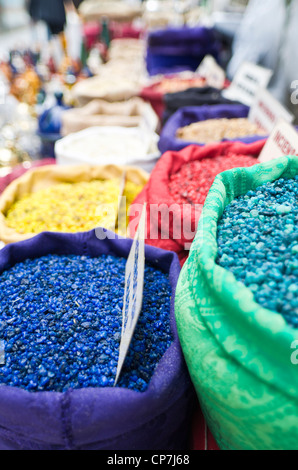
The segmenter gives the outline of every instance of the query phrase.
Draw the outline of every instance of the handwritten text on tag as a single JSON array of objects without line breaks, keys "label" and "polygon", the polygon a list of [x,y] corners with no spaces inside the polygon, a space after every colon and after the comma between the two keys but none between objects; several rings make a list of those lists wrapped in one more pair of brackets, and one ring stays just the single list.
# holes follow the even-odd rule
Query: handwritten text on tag
[{"label": "handwritten text on tag", "polygon": [[238,73],[235,76],[229,88],[228,88],[221,93],[226,98],[233,101],[238,101],[248,106],[252,106],[256,94],[260,87],[266,88],[272,76],[273,72],[270,70],[259,66],[249,62],[245,62],[239,69]]},{"label": "handwritten text on tag", "polygon": [[261,163],[272,160],[279,157],[289,155],[298,155],[298,134],[293,126],[292,126],[285,121],[284,120],[280,120],[273,130],[264,147],[259,157],[259,160]]},{"label": "handwritten text on tag", "polygon": [[125,285],[124,300],[122,314],[122,328],[118,363],[116,376],[114,386],[117,384],[133,335],[142,307],[144,278],[145,256],[145,246],[144,242],[145,234],[146,212],[146,203],[143,208],[137,232],[136,233],[126,265],[125,278]]},{"label": "handwritten text on tag", "polygon": [[264,88],[260,88],[257,93],[255,101],[250,110],[248,118],[253,123],[257,125],[262,128],[270,134],[280,119],[282,119],[289,123],[292,123],[294,119],[294,115],[291,113],[284,107]]}]

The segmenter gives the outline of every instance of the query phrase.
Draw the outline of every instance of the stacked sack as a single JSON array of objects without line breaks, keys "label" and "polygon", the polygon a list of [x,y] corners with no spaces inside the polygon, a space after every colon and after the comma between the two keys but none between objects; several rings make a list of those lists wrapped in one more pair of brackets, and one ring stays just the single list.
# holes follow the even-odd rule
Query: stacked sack
[{"label": "stacked sack", "polygon": [[238,102],[232,101],[226,98],[222,94],[222,90],[209,86],[207,86],[202,88],[192,87],[185,90],[173,93],[168,93],[164,95],[164,102],[163,123],[167,122],[168,119],[181,108],[187,107],[191,106],[198,107],[206,105],[210,106],[224,104],[230,105],[235,104],[241,104]]},{"label": "stacked sack", "polygon": [[[138,78],[131,75],[127,76],[118,65],[115,69],[107,68],[101,74],[79,82],[73,87],[72,92],[73,99],[80,106],[84,106],[92,100],[95,99],[103,99],[110,102],[123,101],[139,95],[142,87],[142,84]],[[120,82],[117,73],[123,74],[121,81]]]},{"label": "stacked sack", "polygon": [[[146,202],[150,208],[147,212],[146,242],[151,245],[174,251],[178,254],[182,266],[188,256],[190,246],[195,236],[198,222],[207,195],[216,175],[222,171],[240,166],[250,166],[258,163],[258,157],[266,141],[259,141],[251,144],[225,142],[218,144],[210,144],[203,147],[192,145],[178,152],[169,151],[162,155],[151,174],[148,182],[133,204],[130,210],[130,233],[133,237],[138,224],[139,208]],[[154,213],[160,209],[159,215]]]},{"label": "stacked sack", "polygon": [[[145,44],[143,40],[139,39],[129,39],[112,40],[110,46],[108,60],[107,62],[99,65],[94,71],[95,76],[80,81],[74,85],[71,91],[72,100],[79,106],[83,106],[93,99],[103,99],[110,102],[120,101],[124,101],[139,95],[142,88],[145,84],[147,79],[144,60],[144,52]],[[118,53],[121,48],[122,54]]]},{"label": "stacked sack", "polygon": [[146,171],[151,172],[160,156],[157,146],[158,136],[148,128],[136,127],[131,128],[102,126],[103,127],[92,127],[69,135],[59,140],[55,145],[55,152],[58,165],[88,164],[91,165],[106,165],[110,164],[121,165],[132,165],[140,168]]},{"label": "stacked sack", "polygon": [[264,130],[248,120],[249,107],[239,104],[223,104],[211,106],[209,105],[199,107],[193,106],[181,108],[171,116],[162,129],[158,146],[161,153],[171,150],[178,151],[191,144],[204,145],[212,142],[233,141],[248,143],[263,139],[265,135]]},{"label": "stacked sack", "polygon": [[147,43],[146,61],[148,73],[152,75],[172,73],[184,70],[195,71],[205,56],[210,55],[217,58],[219,53],[219,47],[213,30],[206,27],[169,27],[167,28],[149,32]]},{"label": "stacked sack", "polygon": [[43,231],[82,232],[101,226],[113,229],[117,228],[117,218],[120,192],[124,180],[125,183],[123,195],[127,197],[127,209],[148,180],[148,174],[140,169],[132,167],[122,167],[114,165],[102,166],[75,165],[71,166],[48,165],[40,168],[34,168],[12,182],[3,192],[0,198],[0,240],[7,244],[27,239]]},{"label": "stacked sack", "polygon": [[[64,168],[57,165],[44,165],[40,168],[33,168],[9,184],[0,197],[2,207],[0,237],[7,245],[0,252],[1,315],[0,328],[0,359],[5,358],[0,367],[0,393],[2,397],[0,447],[8,450],[31,449],[40,450],[91,449],[160,449],[181,450],[188,449],[194,401],[194,393],[180,348],[174,315],[175,289],[180,270],[179,262],[175,254],[145,246],[145,281],[142,310],[132,343],[118,383],[114,386],[121,333],[126,259],[130,253],[132,242],[102,228],[88,231],[90,227],[109,226],[118,210],[118,195],[125,175],[124,194],[127,198],[127,208],[148,179],[148,175],[137,168],[75,166]],[[112,205],[116,213],[106,215],[107,204]],[[18,320],[13,325],[10,320],[16,316]],[[143,352],[150,351],[150,358]],[[101,202],[104,210],[98,210]]]},{"label": "stacked sack", "polygon": [[297,281],[298,275],[297,214],[298,156],[279,158],[251,168],[240,168],[225,172],[217,177],[208,195],[189,257],[178,281],[175,310],[179,334],[187,364],[208,424],[221,448],[227,450],[297,450],[297,416],[298,412],[297,377],[297,346],[298,342],[297,325]]},{"label": "stacked sack", "polygon": [[206,80],[197,74],[190,72],[181,72],[183,73],[162,76],[161,78],[153,79],[153,82],[142,88],[140,95],[142,99],[150,103],[152,107],[161,120],[163,118],[165,107],[164,98],[166,94],[171,94],[186,89],[195,87],[200,89],[206,86]]},{"label": "stacked sack", "polygon": [[137,4],[129,4],[129,3],[116,0],[101,1],[99,2],[96,0],[84,0],[79,7],[80,16],[81,15],[85,22],[92,21],[96,21],[101,20],[106,18],[111,21],[124,22],[129,22],[142,15],[142,7]]},{"label": "stacked sack", "polygon": [[[111,232],[99,240],[98,231],[72,234],[44,233],[24,242],[9,245],[0,251],[1,317],[1,357],[5,353],[5,361],[0,368],[0,445],[2,450],[88,450],[159,449],[180,450],[187,449],[193,403],[193,391],[181,351],[174,316],[174,295],[180,268],[175,254],[149,247],[144,250],[146,257],[144,299],[142,313],[119,383],[113,387],[116,370],[122,319],[121,305],[124,293],[125,264],[133,241],[114,238]],[[147,350],[150,343],[151,357],[140,362],[140,351]],[[153,297],[164,316],[162,320],[155,307],[153,312],[151,301]],[[17,317],[16,323],[12,324],[12,315]],[[160,286],[164,292],[160,297]],[[145,339],[144,330],[149,333]]]},{"label": "stacked sack", "polygon": [[158,119],[150,105],[139,98],[135,97],[126,101],[114,102],[108,102],[104,100],[96,99],[91,101],[83,107],[77,108],[73,108],[62,113],[61,121],[61,132],[62,136],[77,132],[90,127],[103,126],[138,127],[145,121],[150,129],[155,132],[158,126]]}]

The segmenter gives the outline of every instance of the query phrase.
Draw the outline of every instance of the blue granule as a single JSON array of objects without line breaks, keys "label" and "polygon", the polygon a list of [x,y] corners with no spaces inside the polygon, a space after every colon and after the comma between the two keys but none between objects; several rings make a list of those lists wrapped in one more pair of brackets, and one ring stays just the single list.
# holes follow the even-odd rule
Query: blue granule
[{"label": "blue granule", "polygon": [[[85,256],[67,256],[49,255],[44,257],[19,263],[0,275],[0,339],[5,343],[5,365],[0,366],[0,383],[32,391],[52,391],[63,392],[69,389],[113,386],[116,373],[121,332],[126,259],[103,255],[98,258],[92,258]],[[146,265],[144,281],[143,306],[119,381],[118,386],[140,391],[145,391],[159,361],[171,343],[170,312],[171,288],[167,274]]]},{"label": "blue granule", "polygon": [[255,301],[263,307],[281,314],[291,327],[298,328],[298,175],[293,179],[279,179],[272,183],[265,184],[236,199],[226,208],[218,225],[218,254],[217,263],[232,272],[238,281],[242,282],[253,292]]}]

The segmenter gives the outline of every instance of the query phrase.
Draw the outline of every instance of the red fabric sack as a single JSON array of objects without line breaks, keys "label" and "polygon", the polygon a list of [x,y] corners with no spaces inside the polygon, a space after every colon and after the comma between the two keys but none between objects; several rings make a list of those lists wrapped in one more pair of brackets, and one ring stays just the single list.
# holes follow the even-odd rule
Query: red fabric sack
[{"label": "red fabric sack", "polygon": [[[163,154],[154,169],[147,184],[135,200],[130,210],[130,215],[129,234],[133,237],[137,228],[142,205],[147,202],[147,214],[146,243],[157,247],[176,252],[179,257],[182,266],[187,258],[189,253],[190,245],[195,235],[198,221],[203,207],[190,204],[179,205],[173,198],[169,189],[169,183],[171,175],[179,171],[183,165],[196,160],[234,154],[254,156],[257,159],[267,139],[250,144],[246,144],[238,142],[226,142],[212,144],[201,147],[194,145],[189,146],[178,152],[173,151],[169,151]],[[171,206],[171,211],[167,211],[169,206]]]},{"label": "red fabric sack", "polygon": [[165,108],[165,105],[163,99],[164,94],[157,90],[160,83],[161,82],[158,82],[143,88],[140,94],[140,97],[145,101],[149,102],[159,118],[161,119]]},{"label": "red fabric sack", "polygon": [[[112,39],[117,39],[128,38],[139,39],[143,35],[144,31],[142,28],[137,28],[131,23],[120,23],[111,21],[109,24],[109,31]],[[102,27],[100,22],[87,22],[83,27],[83,35],[86,47],[88,51],[100,41],[100,36],[102,31]]]},{"label": "red fabric sack", "polygon": [[[143,88],[141,92],[140,97],[146,101],[150,102],[151,105],[160,119],[162,119],[165,108],[165,104],[164,99],[165,94],[171,94],[171,92],[164,91],[160,88],[163,83],[163,80],[172,80],[173,84],[177,83],[177,88],[176,92],[180,90],[179,83],[180,82],[182,91],[190,88],[198,86],[200,88],[198,84],[200,80],[202,80],[202,88],[206,87],[204,80],[197,77],[189,78],[183,77],[179,77],[179,74],[172,74],[170,75],[165,75],[164,78],[154,83]],[[175,91],[175,85],[173,89]]]},{"label": "red fabric sack", "polygon": [[190,446],[190,450],[207,450],[211,451],[220,450],[213,436],[208,428],[203,414],[199,405],[198,404],[193,416]]}]

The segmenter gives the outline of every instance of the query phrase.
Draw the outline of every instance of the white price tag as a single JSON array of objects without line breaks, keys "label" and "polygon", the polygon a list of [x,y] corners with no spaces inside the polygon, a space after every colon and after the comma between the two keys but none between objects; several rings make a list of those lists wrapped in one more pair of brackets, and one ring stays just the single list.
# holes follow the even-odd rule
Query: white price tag
[{"label": "white price tag", "polygon": [[273,130],[264,147],[258,159],[261,163],[269,161],[278,158],[282,156],[293,155],[298,155],[298,134],[293,126],[292,126],[285,121],[284,120],[280,120]]},{"label": "white price tag", "polygon": [[224,70],[220,67],[212,56],[208,55],[203,59],[196,72],[202,77],[205,78],[209,86],[220,89],[224,87],[226,77]]},{"label": "white price tag", "polygon": [[256,94],[256,98],[250,110],[248,118],[253,123],[257,125],[262,128],[270,134],[280,119],[282,119],[291,124],[294,119],[294,115],[291,113],[284,107],[264,88],[260,88]]},{"label": "white price tag", "polygon": [[122,328],[117,371],[114,386],[117,384],[133,335],[142,307],[143,295],[144,274],[145,260],[145,240],[146,204],[144,204],[137,232],[136,232],[129,256],[126,263],[125,280],[125,287],[122,317]]},{"label": "white price tag", "polygon": [[245,62],[239,69],[234,78],[229,88],[228,88],[221,93],[226,98],[233,101],[238,101],[248,106],[252,106],[255,99],[255,96],[260,87],[266,88],[273,74],[272,70],[267,69],[254,64],[249,62]]},{"label": "white price tag", "polygon": [[5,342],[4,340],[0,340],[0,365],[4,365],[5,363]]}]

